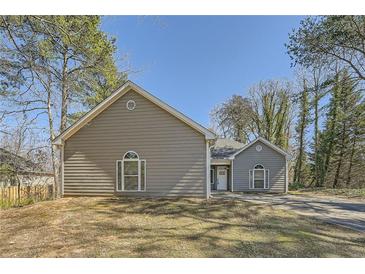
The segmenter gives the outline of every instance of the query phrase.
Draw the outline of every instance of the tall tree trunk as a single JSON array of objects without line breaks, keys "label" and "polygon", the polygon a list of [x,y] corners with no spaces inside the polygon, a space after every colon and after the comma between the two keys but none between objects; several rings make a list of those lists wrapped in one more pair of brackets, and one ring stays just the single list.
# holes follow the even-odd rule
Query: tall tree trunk
[{"label": "tall tree trunk", "polygon": [[318,126],[319,114],[318,110],[319,98],[319,91],[317,86],[315,87],[314,106],[314,165],[315,185],[316,187],[320,187],[319,169],[318,152],[319,154],[318,147],[318,130],[319,124]]},{"label": "tall tree trunk", "polygon": [[340,87],[339,86],[338,80],[337,78],[337,83],[335,87],[334,97],[333,100],[334,100],[333,107],[332,111],[333,111],[332,115],[327,119],[331,119],[328,131],[330,135],[329,137],[328,144],[325,155],[324,156],[324,163],[322,168],[321,169],[321,181],[320,185],[323,186],[325,181],[332,156],[333,152],[334,140],[334,136],[333,136],[337,121],[338,117],[337,116],[338,109],[339,91]]},{"label": "tall tree trunk", "polygon": [[69,101],[68,94],[68,89],[67,80],[68,82],[67,75],[67,47],[63,54],[63,61],[61,87],[62,100],[61,107],[61,117],[60,132],[63,132],[67,127],[68,102]]},{"label": "tall tree trunk", "polygon": [[305,122],[306,116],[305,118],[305,113],[303,113],[301,121],[300,129],[299,144],[299,153],[296,166],[295,169],[294,181],[297,183],[302,182],[302,166],[303,162],[304,146],[304,136]]},{"label": "tall tree trunk", "polygon": [[53,119],[52,112],[51,93],[52,92],[48,91],[47,100],[47,110],[49,126],[49,133],[51,145],[51,152],[52,168],[54,176],[54,197],[59,197],[59,176],[58,163],[58,159],[56,153],[56,148],[52,143],[55,137]]},{"label": "tall tree trunk", "polygon": [[353,159],[355,151],[356,145],[356,134],[353,138],[353,140],[351,150],[349,162],[349,167],[348,167],[346,183],[346,187],[349,188],[351,183],[351,175],[353,163]]},{"label": "tall tree trunk", "polygon": [[295,168],[294,181],[297,183],[303,183],[302,177],[303,159],[305,144],[305,130],[307,123],[307,109],[308,111],[307,102],[307,89],[305,79],[303,82],[303,90],[301,94],[301,96],[300,103],[301,101],[300,109],[301,113],[300,114],[300,118],[298,128],[299,126],[299,153],[296,164]]},{"label": "tall tree trunk", "polygon": [[333,188],[337,188],[339,180],[340,173],[342,165],[345,152],[345,147],[346,129],[346,123],[344,120],[343,123],[341,135],[340,151],[339,158],[337,165],[336,171],[333,183]]}]

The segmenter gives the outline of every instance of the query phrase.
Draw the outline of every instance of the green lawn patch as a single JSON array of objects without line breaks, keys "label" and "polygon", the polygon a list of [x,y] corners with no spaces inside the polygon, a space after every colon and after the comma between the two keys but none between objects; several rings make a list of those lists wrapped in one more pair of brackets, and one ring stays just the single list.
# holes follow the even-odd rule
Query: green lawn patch
[{"label": "green lawn patch", "polygon": [[307,189],[301,189],[295,190],[288,192],[291,194],[297,194],[316,195],[331,196],[335,196],[343,198],[361,199],[365,199],[365,189],[340,189],[320,188],[309,188]]}]

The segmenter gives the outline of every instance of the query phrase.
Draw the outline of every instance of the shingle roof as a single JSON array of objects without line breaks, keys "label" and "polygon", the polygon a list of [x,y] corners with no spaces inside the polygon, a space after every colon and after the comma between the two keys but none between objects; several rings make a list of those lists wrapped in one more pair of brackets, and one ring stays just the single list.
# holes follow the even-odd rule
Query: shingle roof
[{"label": "shingle roof", "polygon": [[217,139],[215,144],[211,149],[211,158],[216,159],[224,159],[228,158],[244,146],[244,144],[230,139]]},{"label": "shingle roof", "polygon": [[29,160],[25,159],[25,158],[15,154],[3,148],[0,148],[0,164],[6,164],[10,166],[13,169],[19,172],[21,172],[40,171],[40,169],[38,165]]}]

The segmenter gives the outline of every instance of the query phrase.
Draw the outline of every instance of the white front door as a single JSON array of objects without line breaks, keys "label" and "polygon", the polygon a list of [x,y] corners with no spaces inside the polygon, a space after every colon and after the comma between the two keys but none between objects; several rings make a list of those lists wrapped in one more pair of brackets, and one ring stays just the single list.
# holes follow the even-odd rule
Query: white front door
[{"label": "white front door", "polygon": [[217,167],[217,190],[227,190],[227,169],[222,167]]}]

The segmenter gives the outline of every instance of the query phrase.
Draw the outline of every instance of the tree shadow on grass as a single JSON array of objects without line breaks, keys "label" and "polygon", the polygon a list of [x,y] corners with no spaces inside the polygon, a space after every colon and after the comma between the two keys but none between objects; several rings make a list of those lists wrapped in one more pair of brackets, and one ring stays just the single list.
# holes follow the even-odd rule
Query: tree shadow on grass
[{"label": "tree shadow on grass", "polygon": [[[354,256],[353,249],[364,249],[364,239],[354,239],[334,234],[328,234],[324,229],[331,226],[320,225],[314,220],[308,221],[308,218],[301,216],[270,216],[274,211],[267,212],[267,206],[244,203],[240,201],[214,200],[209,201],[194,199],[130,199],[121,198],[102,200],[98,202],[102,209],[97,209],[97,214],[105,214],[113,220],[125,214],[133,216],[163,217],[163,222],[156,226],[136,226],[130,225],[126,229],[123,224],[112,222],[113,223],[98,222],[98,226],[116,232],[120,241],[138,239],[139,244],[135,246],[131,252],[136,257],[175,257],[184,256],[191,257],[195,256],[210,257],[320,257],[333,256],[334,249],[337,256],[346,257]],[[182,253],[175,249],[178,245],[189,245],[195,250],[188,254]],[[345,243],[346,248],[342,248]]]},{"label": "tree shadow on grass", "polygon": [[[365,257],[365,235],[323,223],[307,217],[295,215],[285,211],[273,209],[266,205],[259,205],[237,200],[212,199],[208,201],[199,199],[100,198],[71,198],[54,202],[53,206],[27,211],[7,217],[6,221],[23,218],[26,222],[9,223],[0,238],[2,256],[9,254],[24,257],[331,257],[335,256],[346,257]],[[34,218],[36,213],[42,216],[41,220]],[[8,244],[10,240],[16,242],[12,247]],[[12,231],[16,231],[16,236],[12,236]]]}]

